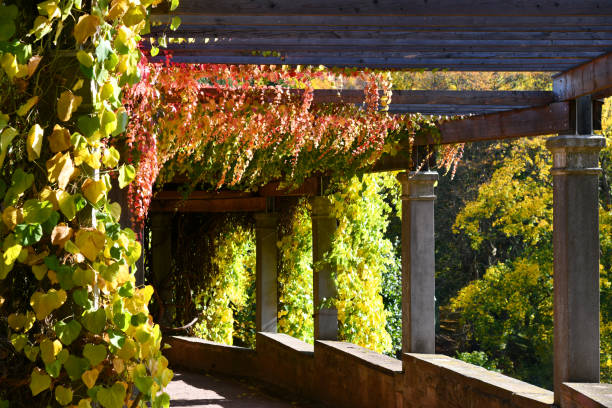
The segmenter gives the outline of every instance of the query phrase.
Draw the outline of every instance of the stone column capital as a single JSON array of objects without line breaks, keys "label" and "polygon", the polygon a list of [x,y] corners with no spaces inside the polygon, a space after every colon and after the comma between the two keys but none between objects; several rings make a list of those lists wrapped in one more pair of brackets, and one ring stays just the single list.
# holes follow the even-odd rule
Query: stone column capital
[{"label": "stone column capital", "polygon": [[599,153],[606,143],[605,137],[597,135],[586,136],[576,135],[561,135],[547,139],[546,145],[553,155],[553,167],[551,170],[551,175],[575,174],[598,174],[602,171],[599,165]]},{"label": "stone column capital", "polygon": [[275,212],[265,212],[260,213],[256,213],[254,216],[255,220],[255,225],[256,229],[276,229],[278,224],[279,214]]},{"label": "stone column capital", "polygon": [[423,201],[436,199],[434,188],[438,178],[438,173],[433,171],[421,171],[417,172],[411,171],[413,172],[405,172],[399,173],[397,177],[402,186],[402,190],[401,199],[404,200]]}]

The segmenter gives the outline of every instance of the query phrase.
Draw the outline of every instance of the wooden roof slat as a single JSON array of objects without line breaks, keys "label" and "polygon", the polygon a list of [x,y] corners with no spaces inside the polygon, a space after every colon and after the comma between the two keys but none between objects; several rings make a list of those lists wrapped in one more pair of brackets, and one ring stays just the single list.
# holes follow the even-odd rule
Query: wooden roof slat
[{"label": "wooden roof slat", "polygon": [[194,199],[182,200],[181,198],[174,200],[152,200],[150,208],[150,212],[262,212],[267,210],[267,197],[249,197],[247,198],[228,198],[206,199]]},{"label": "wooden roof slat", "polygon": [[480,0],[476,6],[473,0],[440,0],[418,1],[386,0],[291,0],[225,0],[221,2],[213,0],[182,0],[176,12],[215,15],[349,15],[396,16],[400,15],[425,16],[429,15],[452,16],[476,15],[485,16],[573,16],[608,15],[612,14],[612,3],[608,0],[492,0]]}]

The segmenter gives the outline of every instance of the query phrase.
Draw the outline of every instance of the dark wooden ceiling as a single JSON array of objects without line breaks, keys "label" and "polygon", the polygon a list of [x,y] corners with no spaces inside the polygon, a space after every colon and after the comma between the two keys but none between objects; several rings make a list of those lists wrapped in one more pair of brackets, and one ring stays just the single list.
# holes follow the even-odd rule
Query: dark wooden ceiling
[{"label": "dark wooden ceiling", "polygon": [[[443,69],[459,71],[539,71],[562,72],[612,50],[612,0],[352,0],[182,0],[177,10],[170,12],[158,7],[152,21],[165,24],[153,25],[151,36],[193,38],[191,43],[169,44],[175,62],[200,63],[317,65],[409,69]],[[171,31],[167,24],[173,16],[179,16],[183,22],[177,31]]]}]

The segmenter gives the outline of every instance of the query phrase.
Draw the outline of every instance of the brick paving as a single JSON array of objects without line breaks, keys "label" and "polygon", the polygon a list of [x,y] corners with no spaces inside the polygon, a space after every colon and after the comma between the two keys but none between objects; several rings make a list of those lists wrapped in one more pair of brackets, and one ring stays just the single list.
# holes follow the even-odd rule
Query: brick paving
[{"label": "brick paving", "polygon": [[174,379],[168,386],[167,391],[171,397],[171,407],[205,408],[323,408],[319,406],[297,400],[293,400],[289,397],[285,396],[281,398],[268,394],[259,388],[245,381],[241,381],[230,378],[180,371],[175,371]]}]

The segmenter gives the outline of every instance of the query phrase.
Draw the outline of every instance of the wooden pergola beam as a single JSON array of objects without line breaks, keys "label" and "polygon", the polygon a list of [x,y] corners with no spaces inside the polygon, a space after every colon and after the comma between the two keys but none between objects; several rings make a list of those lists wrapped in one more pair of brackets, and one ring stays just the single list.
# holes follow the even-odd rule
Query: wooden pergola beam
[{"label": "wooden pergola beam", "polygon": [[156,199],[151,200],[150,212],[192,212],[201,213],[210,212],[215,213],[238,212],[265,212],[267,208],[267,197],[222,198],[220,194],[217,198],[205,199],[183,199],[178,192],[167,191],[166,194],[176,193],[177,198],[173,200],[169,199],[162,200]]},{"label": "wooden pergola beam", "polygon": [[558,100],[571,100],[586,95],[593,95],[600,98],[612,95],[612,53],[608,53],[560,74],[555,77],[553,81],[553,88],[555,95]]},{"label": "wooden pergola beam", "polygon": [[439,139],[430,136],[415,141],[416,145],[465,143],[490,140],[497,140],[572,132],[570,117],[570,102],[558,102],[549,105],[474,116],[458,120],[451,120],[443,122],[438,126],[440,133]]}]

